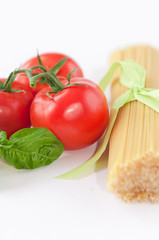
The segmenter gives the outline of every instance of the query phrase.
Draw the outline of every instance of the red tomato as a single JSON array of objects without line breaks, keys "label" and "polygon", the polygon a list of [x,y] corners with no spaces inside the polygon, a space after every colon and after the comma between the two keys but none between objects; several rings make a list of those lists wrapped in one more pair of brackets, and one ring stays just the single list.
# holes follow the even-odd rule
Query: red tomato
[{"label": "red tomato", "polygon": [[108,122],[109,114],[108,106],[106,98],[103,92],[99,87],[99,86],[92,82],[83,78],[75,78],[71,80],[71,83],[80,83],[85,85],[89,87],[86,87],[77,85],[66,88],[56,94],[50,94],[54,98],[50,98],[45,94],[49,91],[51,91],[50,86],[40,91],[35,97],[32,103],[30,113],[32,125],[35,127],[44,127],[48,129],[53,132],[56,136],[64,145],[66,150],[73,150],[83,148],[88,146],[98,140],[103,133],[106,127]]},{"label": "red tomato", "polygon": [[[73,69],[78,68],[78,70],[73,73],[72,76],[73,77],[83,77],[83,75],[82,71],[78,65],[74,60],[67,56],[63,54],[57,53],[45,53],[40,55],[40,58],[45,68],[49,70],[50,69],[58,63],[62,58],[67,57],[68,57],[68,59],[62,67],[57,74],[58,76],[67,77],[67,76]],[[46,84],[40,84],[38,81],[35,88],[31,88],[29,84],[29,80],[27,76],[24,74],[18,74],[16,80],[14,80],[24,84],[28,87],[30,88],[34,95],[42,89],[47,86],[49,86],[45,83]],[[34,66],[39,65],[38,59],[39,58],[35,57],[29,60],[21,66],[21,69],[29,69],[29,68]],[[40,70],[36,70],[36,72],[41,72]]]},{"label": "red tomato", "polygon": [[[8,137],[18,130],[23,128],[30,127],[31,125],[29,112],[30,114],[30,106],[33,98],[33,94],[31,92],[27,87],[20,83],[13,82],[12,87],[12,89],[17,89],[26,91],[24,92],[17,92],[13,93],[0,91],[0,129],[7,132],[7,137]],[[4,83],[6,79],[0,79],[3,83]]]}]

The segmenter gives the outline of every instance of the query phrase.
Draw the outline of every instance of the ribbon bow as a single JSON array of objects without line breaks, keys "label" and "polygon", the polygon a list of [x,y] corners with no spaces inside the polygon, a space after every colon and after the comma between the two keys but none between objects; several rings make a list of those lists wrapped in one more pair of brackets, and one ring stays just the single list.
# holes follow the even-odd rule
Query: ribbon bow
[{"label": "ribbon bow", "polygon": [[100,82],[99,85],[103,91],[104,91],[110,82],[114,74],[119,67],[121,69],[120,76],[120,83],[126,87],[130,89],[117,98],[114,102],[112,106],[111,112],[108,125],[103,141],[100,146],[96,153],[87,161],[81,165],[68,172],[56,177],[57,178],[65,178],[70,179],[75,177],[84,171],[95,163],[101,156],[104,152],[107,146],[114,124],[118,114],[119,109],[125,105],[125,104],[135,100],[141,102],[154,110],[159,113],[159,89],[155,89],[145,88],[145,83],[146,73],[147,73],[145,69],[134,61],[132,60],[125,61],[115,62],[110,68],[106,74]]}]

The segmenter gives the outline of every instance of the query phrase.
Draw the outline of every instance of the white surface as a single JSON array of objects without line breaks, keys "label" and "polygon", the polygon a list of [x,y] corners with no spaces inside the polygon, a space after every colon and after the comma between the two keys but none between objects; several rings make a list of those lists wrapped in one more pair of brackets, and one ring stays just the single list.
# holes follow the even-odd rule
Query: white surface
[{"label": "white surface", "polygon": [[[71,240],[84,239],[98,240],[113,239],[158,239],[159,235],[158,225],[159,221],[159,204],[126,204],[107,191],[105,182],[107,174],[106,169],[92,173],[85,177],[74,181],[66,180],[54,180],[53,176],[66,171],[86,160],[90,157],[95,149],[95,144],[84,150],[64,153],[61,158],[49,166],[31,171],[18,171],[2,162],[0,164],[0,240],[48,240],[52,239],[59,240],[67,239]],[[35,55],[37,48],[40,53],[50,51],[63,52],[73,57],[82,67],[86,77],[98,83],[108,65],[109,54],[116,48],[139,43],[148,43],[159,48],[159,18],[157,1],[127,1],[101,0],[95,1],[79,0],[52,1],[46,0],[42,2],[38,1],[9,1],[5,0],[0,3],[0,77],[5,77],[14,69],[29,58]]]}]

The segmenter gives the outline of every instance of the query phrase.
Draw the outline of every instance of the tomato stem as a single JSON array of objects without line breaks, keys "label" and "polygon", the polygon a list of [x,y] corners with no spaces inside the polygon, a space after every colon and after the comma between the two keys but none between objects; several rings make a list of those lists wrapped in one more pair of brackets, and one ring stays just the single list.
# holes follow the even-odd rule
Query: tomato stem
[{"label": "tomato stem", "polygon": [[[29,69],[19,69],[15,71],[15,74],[21,73],[25,73],[28,77],[30,82],[30,86],[35,87],[36,83],[32,86],[31,80],[32,78],[32,74],[33,76],[32,72],[33,70],[38,69],[39,69],[43,72],[47,72],[45,68],[43,66],[39,65],[35,66],[34,66]],[[38,74],[39,73],[35,74],[38,75]]]},{"label": "tomato stem", "polygon": [[23,90],[13,89],[12,88],[12,84],[15,79],[16,75],[15,72],[11,72],[9,76],[6,80],[5,83],[4,83],[0,81],[0,91],[13,93],[14,92],[25,92]]},{"label": "tomato stem", "polygon": [[[71,78],[71,74],[78,69],[75,69],[69,73],[67,78],[68,82],[68,83],[64,88],[64,86],[58,78],[52,71],[52,73],[48,72],[44,72],[31,77],[31,78],[29,77],[30,82],[30,86],[33,87],[37,86],[36,85],[37,80],[41,78],[45,78],[46,80],[46,81],[52,90],[52,92],[48,92],[46,95],[51,98],[50,93],[57,93],[68,87],[77,85],[80,86],[86,87],[88,86],[78,83],[70,83]],[[33,69],[28,69],[31,70]]]},{"label": "tomato stem", "polygon": [[5,82],[3,86],[2,92],[3,91],[8,92],[12,92],[11,91],[12,84],[16,76],[14,73],[15,72],[11,72],[9,76]]},{"label": "tomato stem", "polygon": [[70,84],[71,77],[72,73],[78,70],[78,68],[77,68],[73,70],[68,74],[67,78],[68,82],[68,84]]},{"label": "tomato stem", "polygon": [[58,92],[62,90],[63,88],[64,90],[64,86],[63,85],[56,76],[56,75],[52,73],[52,74],[48,72],[44,73],[42,73],[35,76],[30,79],[31,85],[31,87],[35,87],[36,83],[39,78],[45,77],[47,78],[47,82],[53,91],[55,91],[56,88],[56,92]]}]

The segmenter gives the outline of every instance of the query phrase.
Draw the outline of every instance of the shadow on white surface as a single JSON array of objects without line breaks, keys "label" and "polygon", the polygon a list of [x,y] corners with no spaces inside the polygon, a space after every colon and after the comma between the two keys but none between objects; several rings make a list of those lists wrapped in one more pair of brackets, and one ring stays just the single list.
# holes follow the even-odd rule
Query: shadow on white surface
[{"label": "shadow on white surface", "polygon": [[[1,158],[0,165],[0,179],[1,177],[0,186],[0,191],[4,190],[5,191],[6,191],[10,189],[22,188],[27,185],[34,184],[37,182],[41,183],[49,180],[50,181],[55,181],[54,177],[66,172],[80,165],[91,157],[94,152],[96,147],[96,143],[86,148],[81,150],[71,151],[66,151],[62,154],[60,158],[55,161],[51,164],[50,165],[31,170],[18,170],[11,166],[2,159]],[[93,172],[94,172],[94,167],[92,167],[78,178],[80,179],[86,177]]]}]

